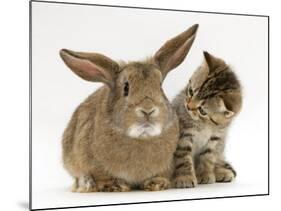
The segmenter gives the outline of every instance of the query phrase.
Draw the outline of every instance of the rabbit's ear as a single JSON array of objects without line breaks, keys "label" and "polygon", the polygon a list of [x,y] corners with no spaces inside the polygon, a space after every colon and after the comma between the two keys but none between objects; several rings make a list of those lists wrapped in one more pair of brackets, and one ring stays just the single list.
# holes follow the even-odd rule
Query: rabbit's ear
[{"label": "rabbit's ear", "polygon": [[103,82],[112,88],[114,84],[114,79],[119,69],[118,63],[103,55],[95,53],[90,53],[76,52],[65,49],[60,50],[60,55],[63,60],[68,67],[76,74],[82,78],[88,81],[99,82]]},{"label": "rabbit's ear", "polygon": [[174,69],[175,68],[180,64],[181,64],[188,53],[192,45],[196,35],[196,31],[197,31],[199,25],[197,23],[182,33],[175,37],[167,41],[156,53],[153,58],[155,63],[158,65],[162,73],[163,77],[164,78],[170,70]]}]

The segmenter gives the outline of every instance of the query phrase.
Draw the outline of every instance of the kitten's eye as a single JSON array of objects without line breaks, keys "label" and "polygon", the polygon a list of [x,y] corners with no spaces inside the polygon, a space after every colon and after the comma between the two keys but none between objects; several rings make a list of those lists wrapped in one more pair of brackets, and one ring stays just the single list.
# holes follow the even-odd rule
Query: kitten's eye
[{"label": "kitten's eye", "polygon": [[126,82],[124,84],[124,96],[128,96],[129,92],[129,84],[130,83]]},{"label": "kitten's eye", "polygon": [[188,91],[190,96],[194,96],[192,95],[194,94],[192,88],[190,87]]},{"label": "kitten's eye", "polygon": [[200,107],[202,106],[198,107],[198,109],[201,115],[205,116],[206,115],[208,114],[202,109],[204,108]]}]

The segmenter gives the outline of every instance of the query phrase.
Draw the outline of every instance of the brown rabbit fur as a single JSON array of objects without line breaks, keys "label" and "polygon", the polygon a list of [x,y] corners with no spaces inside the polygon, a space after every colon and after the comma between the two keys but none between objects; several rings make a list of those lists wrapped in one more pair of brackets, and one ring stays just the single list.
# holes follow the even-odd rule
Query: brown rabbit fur
[{"label": "brown rabbit fur", "polygon": [[118,63],[101,54],[76,52],[64,49],[60,50],[60,55],[64,62],[75,74],[88,81],[103,82],[105,85],[88,97],[75,111],[63,135],[63,161],[65,167],[75,180],[72,191],[79,192],[108,191],[128,191],[135,187],[151,191],[166,189],[170,187],[170,178],[173,172],[173,155],[177,145],[179,130],[177,117],[165,95],[161,87],[163,81],[168,72],[175,68],[184,60],[195,38],[198,25],[194,25],[189,29],[164,44],[152,58],[138,62]]}]

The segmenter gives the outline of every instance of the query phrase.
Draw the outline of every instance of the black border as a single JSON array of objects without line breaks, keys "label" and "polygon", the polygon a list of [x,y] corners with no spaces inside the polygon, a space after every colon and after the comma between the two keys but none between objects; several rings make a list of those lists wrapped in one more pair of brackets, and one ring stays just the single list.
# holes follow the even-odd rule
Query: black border
[{"label": "black border", "polygon": [[29,210],[32,210],[32,1],[30,1],[29,4]]},{"label": "black border", "polygon": [[[270,84],[270,23],[270,16],[268,15],[247,14],[235,13],[211,12],[206,11],[202,11],[186,10],[157,8],[139,7],[115,5],[92,4],[88,3],[59,2],[55,1],[50,1],[30,0],[29,3],[29,210],[52,210],[59,209],[82,208],[108,206],[124,205],[141,204],[155,203],[168,202],[191,201],[199,200],[212,199],[236,198],[256,196],[266,196],[270,195]],[[32,209],[32,3],[35,2],[44,3],[63,4],[80,5],[89,6],[108,7],[119,8],[140,9],[153,10],[170,11],[183,12],[212,14],[225,15],[229,15],[257,17],[267,18],[268,22],[268,69],[268,191],[267,193],[247,195],[228,196],[218,197],[197,198],[191,199],[165,200],[157,201],[136,202],[126,203],[109,204],[93,205],[82,206],[62,207],[56,207],[46,208]]]}]

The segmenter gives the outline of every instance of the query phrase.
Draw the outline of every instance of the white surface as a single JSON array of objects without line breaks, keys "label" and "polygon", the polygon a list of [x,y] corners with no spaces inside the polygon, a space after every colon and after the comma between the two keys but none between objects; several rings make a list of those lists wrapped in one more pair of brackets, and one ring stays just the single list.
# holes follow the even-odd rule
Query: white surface
[{"label": "white surface", "polygon": [[[200,198],[231,195],[243,195],[267,193],[267,19],[258,17],[232,16],[192,13],[157,11],[58,4],[33,3],[33,79],[32,83],[33,89],[33,161],[33,208],[87,205],[143,201]],[[86,82],[74,75],[63,63],[58,55],[60,48],[66,48],[82,51],[93,51],[102,53],[114,59],[137,60],[153,54],[168,39],[183,31],[195,23],[199,23],[200,27],[193,47],[184,63],[174,71],[168,75],[164,84],[164,90],[170,100],[184,87],[193,71],[201,63],[204,49],[224,59],[233,66],[244,88],[244,104],[243,109],[230,131],[226,155],[238,172],[237,183],[200,187],[193,190],[174,190],[157,193],[146,193],[140,192],[120,194],[72,194],[65,189],[73,183],[71,177],[63,170],[61,160],[61,135],[75,107],[91,93],[102,84]]]},{"label": "white surface", "polygon": [[187,199],[196,199],[201,198],[237,196],[244,195],[251,195],[259,193],[260,195],[261,188],[254,184],[248,184],[236,182],[229,184],[225,184],[219,183],[207,185],[201,185],[195,188],[191,189],[173,189],[157,192],[150,192],[138,191],[118,193],[104,193],[100,192],[96,193],[73,193],[68,190],[65,186],[53,188],[47,188],[43,190],[34,192],[33,195],[34,204],[34,208],[70,207],[77,206],[102,205],[109,204],[132,203],[155,201],[180,200]]},{"label": "white surface", "polygon": [[[27,210],[28,202],[28,82],[28,19],[28,10],[27,1],[24,0],[20,1],[8,1],[2,2],[1,7],[0,19],[1,25],[1,49],[0,53],[1,59],[1,110],[1,151],[0,155],[1,169],[0,180],[1,178],[1,210]],[[217,210],[261,210],[276,209],[280,208],[280,189],[281,183],[280,158],[280,110],[281,104],[280,91],[280,44],[281,30],[279,26],[281,17],[278,1],[263,0],[254,2],[241,0],[231,1],[218,0],[208,1],[200,0],[187,2],[179,0],[170,1],[170,0],[153,1],[149,0],[102,0],[98,1],[88,0],[83,0],[83,2],[88,2],[104,4],[119,4],[137,6],[156,7],[201,10],[260,14],[267,14],[271,16],[271,105],[271,182],[271,195],[266,197],[251,197],[231,199],[190,201],[186,202],[166,203],[148,204],[124,206],[113,206],[96,208],[80,209],[68,209],[71,210],[109,210],[122,211],[151,209],[164,210],[187,210],[198,211],[213,208]],[[63,189],[57,188],[58,191]]]}]

